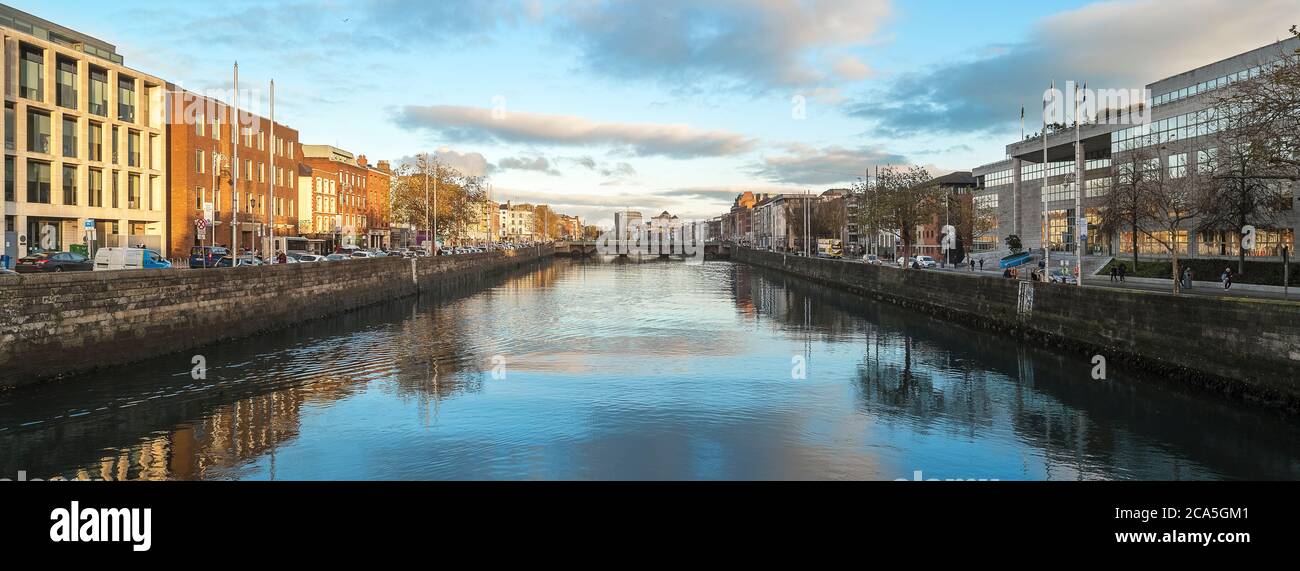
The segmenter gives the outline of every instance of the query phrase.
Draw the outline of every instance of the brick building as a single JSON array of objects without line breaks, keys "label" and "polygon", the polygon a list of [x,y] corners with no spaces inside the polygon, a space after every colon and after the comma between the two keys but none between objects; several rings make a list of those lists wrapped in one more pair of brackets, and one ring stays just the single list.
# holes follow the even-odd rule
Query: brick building
[{"label": "brick building", "polygon": [[388,161],[381,160],[371,166],[364,154],[357,157],[358,166],[365,168],[367,179],[364,186],[367,194],[366,209],[368,247],[388,249],[393,245],[390,226],[391,214],[391,196],[393,172]]},{"label": "brick building", "polygon": [[299,170],[298,191],[300,230],[304,236],[323,241],[325,251],[332,251],[343,246],[367,247],[369,224],[367,212],[369,201],[369,169],[360,165],[352,153],[329,145],[301,145],[303,168]]},{"label": "brick building", "polygon": [[[241,110],[238,165],[233,164],[235,139],[233,107],[220,101],[168,84],[167,124],[169,181],[167,234],[169,258],[187,257],[191,247],[200,244],[196,223],[203,215],[204,203],[212,203],[214,213],[201,244],[229,245],[237,248],[269,253],[273,249],[268,242],[272,223],[276,236],[298,236],[297,162],[299,157],[298,131],[279,123],[272,128],[270,120]],[[232,234],[230,223],[232,209],[239,229]],[[239,196],[233,195],[235,185]]]}]

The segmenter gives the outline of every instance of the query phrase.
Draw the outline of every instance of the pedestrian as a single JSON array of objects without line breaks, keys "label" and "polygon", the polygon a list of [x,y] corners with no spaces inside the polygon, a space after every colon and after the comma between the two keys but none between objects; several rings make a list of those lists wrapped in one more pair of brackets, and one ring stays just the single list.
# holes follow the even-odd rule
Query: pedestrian
[{"label": "pedestrian", "polygon": [[1118,276],[1121,283],[1125,282],[1125,278],[1127,270],[1126,265],[1127,264],[1121,263],[1119,266]]},{"label": "pedestrian", "polygon": [[1225,269],[1222,273],[1220,278],[1225,290],[1228,290],[1231,286],[1232,275],[1232,271],[1230,267],[1225,267]]},{"label": "pedestrian", "polygon": [[970,262],[970,268],[972,272],[975,271],[976,263],[975,259],[971,257]]},{"label": "pedestrian", "polygon": [[287,263],[287,256],[285,252],[281,251],[278,254],[276,258],[276,264],[283,264]]},{"label": "pedestrian", "polygon": [[1194,272],[1190,266],[1187,267],[1185,272],[1187,276],[1186,285],[1187,289],[1192,289],[1194,281]]},{"label": "pedestrian", "polygon": [[1112,265],[1110,269],[1110,282],[1118,282],[1118,266]]},{"label": "pedestrian", "polygon": [[984,266],[984,261],[985,260],[981,259],[979,261],[979,267],[980,271],[982,271]]}]

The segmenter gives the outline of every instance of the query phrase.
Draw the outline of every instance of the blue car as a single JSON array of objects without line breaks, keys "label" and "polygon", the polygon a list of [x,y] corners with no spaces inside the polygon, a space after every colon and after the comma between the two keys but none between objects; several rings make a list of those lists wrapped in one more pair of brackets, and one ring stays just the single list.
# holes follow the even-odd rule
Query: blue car
[{"label": "blue car", "polygon": [[227,257],[230,253],[227,247],[197,246],[191,249],[189,260],[189,268],[213,268],[218,266],[221,259]]}]

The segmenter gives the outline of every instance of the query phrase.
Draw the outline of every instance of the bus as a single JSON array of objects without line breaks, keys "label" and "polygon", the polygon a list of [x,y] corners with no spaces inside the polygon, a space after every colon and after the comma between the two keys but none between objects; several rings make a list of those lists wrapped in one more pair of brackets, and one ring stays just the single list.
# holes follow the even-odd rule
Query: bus
[{"label": "bus", "polygon": [[276,236],[275,241],[274,252],[309,252],[309,239],[302,237],[280,236]]},{"label": "bus", "polygon": [[842,241],[837,239],[818,239],[817,244],[817,254],[819,257],[842,258],[843,254],[843,248]]}]

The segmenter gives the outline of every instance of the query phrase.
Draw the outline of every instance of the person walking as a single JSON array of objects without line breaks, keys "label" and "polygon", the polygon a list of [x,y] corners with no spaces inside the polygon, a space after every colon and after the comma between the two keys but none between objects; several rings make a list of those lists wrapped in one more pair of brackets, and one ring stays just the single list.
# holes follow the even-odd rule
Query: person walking
[{"label": "person walking", "polygon": [[1110,282],[1118,282],[1118,266],[1111,266],[1110,271]]},{"label": "person walking", "polygon": [[1119,266],[1118,274],[1119,280],[1121,283],[1125,282],[1126,270],[1127,272],[1126,264],[1122,263]]},{"label": "person walking", "polygon": [[1225,267],[1225,269],[1221,275],[1221,281],[1223,284],[1225,290],[1230,289],[1232,281],[1232,271],[1230,267]]},{"label": "person walking", "polygon": [[975,271],[976,263],[975,259],[971,257],[970,262],[970,269],[973,273]]},{"label": "person walking", "polygon": [[981,259],[979,261],[979,270],[982,271],[984,266],[984,261],[985,260]]}]

